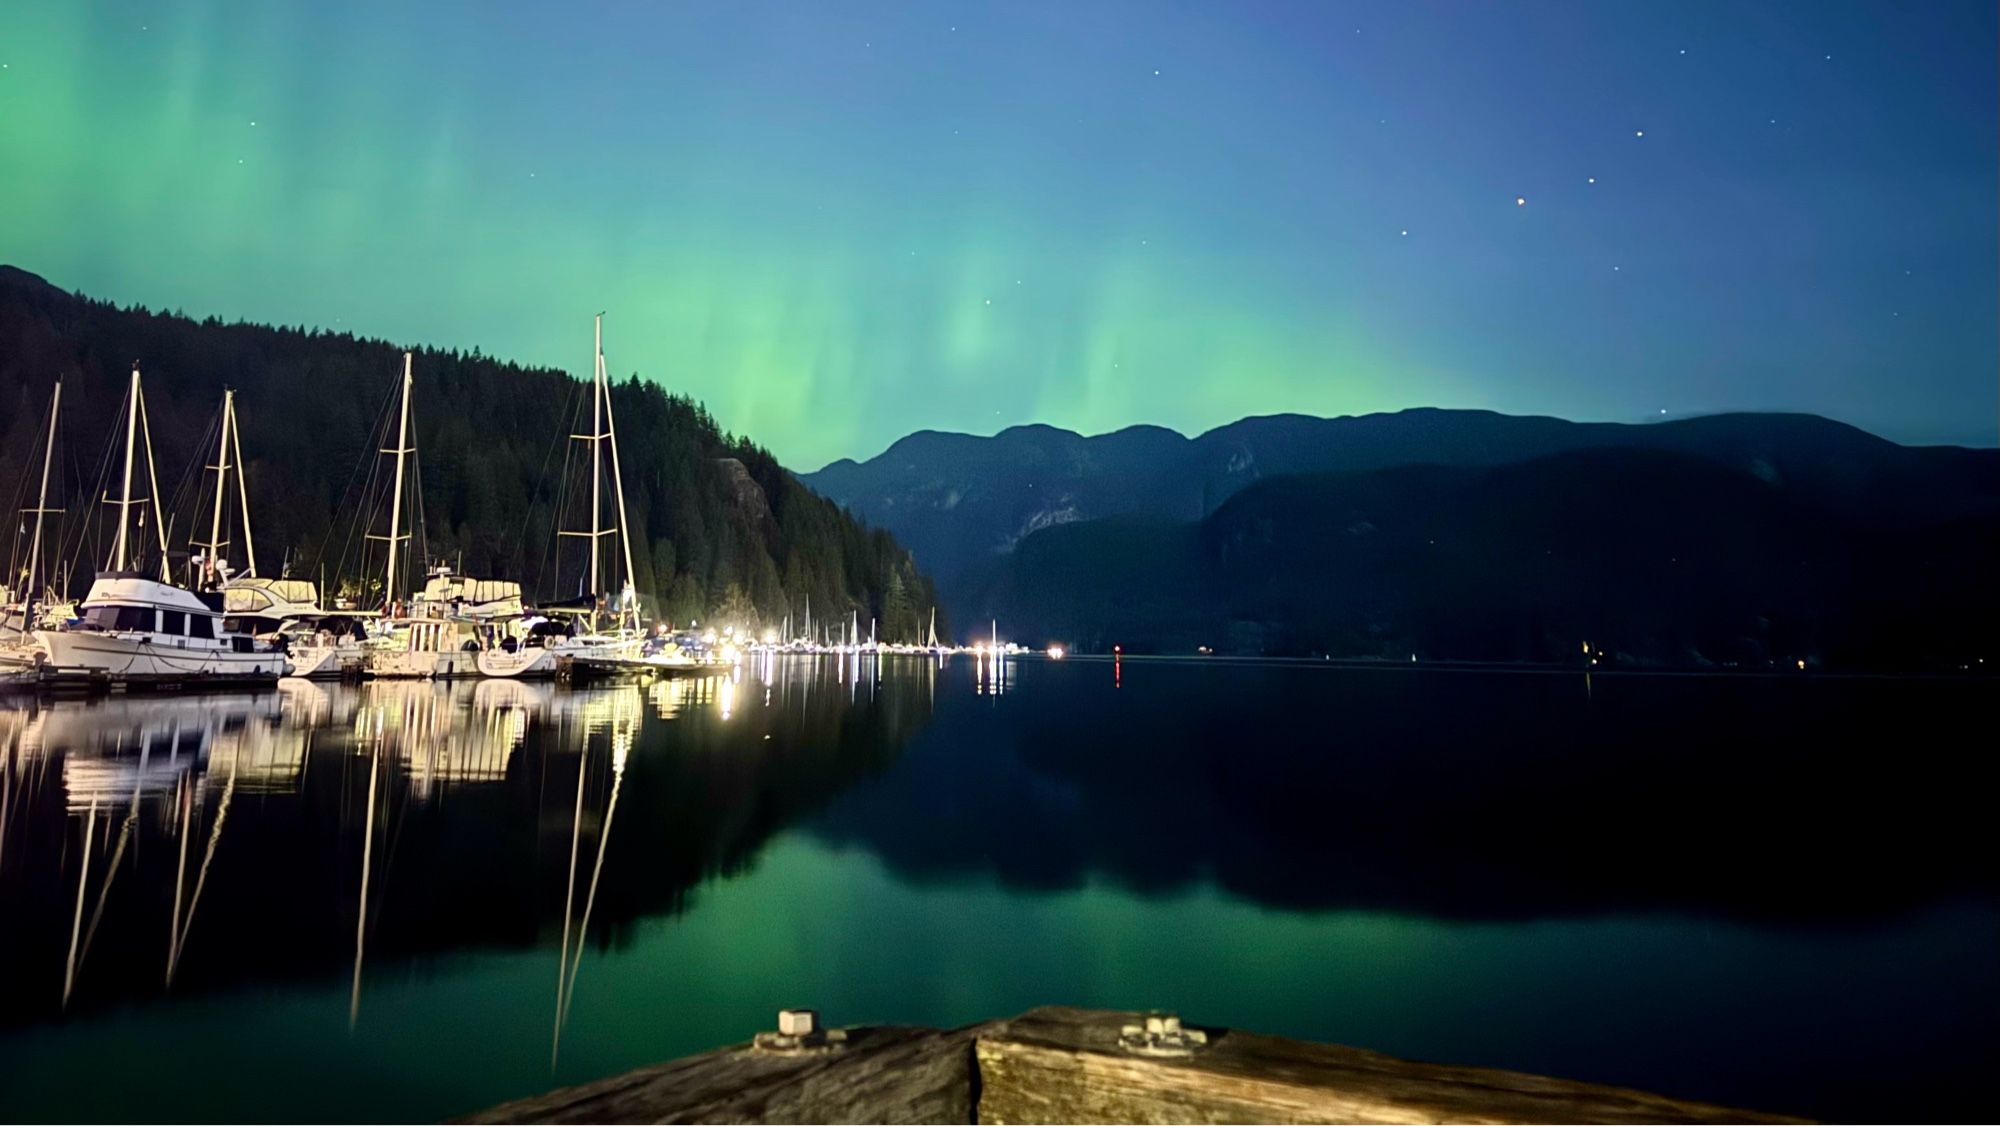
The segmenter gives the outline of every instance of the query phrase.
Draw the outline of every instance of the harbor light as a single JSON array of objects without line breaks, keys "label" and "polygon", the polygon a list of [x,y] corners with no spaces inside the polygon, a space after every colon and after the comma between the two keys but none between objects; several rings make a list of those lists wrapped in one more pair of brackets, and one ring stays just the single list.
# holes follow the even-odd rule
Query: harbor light
[{"label": "harbor light", "polygon": [[1047,655],[1050,659],[1061,660],[1065,655],[1065,649],[1059,645],[1054,645],[1047,648]]}]

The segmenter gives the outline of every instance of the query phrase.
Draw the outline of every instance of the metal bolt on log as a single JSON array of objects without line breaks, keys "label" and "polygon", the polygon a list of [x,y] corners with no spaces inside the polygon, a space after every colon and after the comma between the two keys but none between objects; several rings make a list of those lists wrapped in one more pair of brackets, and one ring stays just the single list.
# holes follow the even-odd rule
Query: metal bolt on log
[{"label": "metal bolt on log", "polygon": [[797,1054],[832,1051],[843,1046],[846,1040],[845,1030],[828,1030],[821,1028],[817,1011],[809,1009],[786,1009],[778,1012],[778,1030],[757,1033],[752,1046],[761,1051],[787,1054]]},{"label": "metal bolt on log", "polygon": [[1158,1058],[1186,1058],[1207,1044],[1207,1035],[1200,1030],[1184,1028],[1177,1014],[1157,1012],[1146,1015],[1143,1024],[1126,1025],[1121,1028],[1120,1047],[1135,1054]]}]

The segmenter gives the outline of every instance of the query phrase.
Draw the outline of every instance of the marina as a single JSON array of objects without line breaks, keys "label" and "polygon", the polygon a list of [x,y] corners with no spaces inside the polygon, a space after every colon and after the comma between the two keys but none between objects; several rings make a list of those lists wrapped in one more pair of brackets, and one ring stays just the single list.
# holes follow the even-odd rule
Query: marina
[{"label": "marina", "polygon": [[[735,626],[675,629],[672,622],[648,620],[637,591],[616,428],[598,318],[587,432],[567,435],[589,449],[584,527],[556,531],[558,543],[581,542],[580,595],[528,602],[518,581],[462,576],[447,561],[423,559],[418,453],[412,428],[414,354],[404,353],[392,417],[365,463],[388,459],[382,528],[360,537],[383,548],[378,579],[362,583],[381,592],[371,609],[348,597],[327,606],[320,583],[259,574],[235,391],[227,390],[213,425],[213,459],[197,467],[213,483],[187,502],[198,515],[186,520],[163,500],[137,367],[131,374],[122,420],[123,455],[102,471],[118,483],[106,498],[115,511],[110,554],[80,603],[68,600],[67,580],[78,568],[54,558],[53,544],[90,542],[94,527],[85,518],[68,535],[50,519],[75,515],[51,501],[49,472],[60,433],[62,382],[51,393],[38,494],[31,508],[20,592],[8,588],[0,637],[0,690],[85,694],[121,691],[212,689],[274,684],[282,677],[324,680],[644,680],[721,667],[769,654],[942,655],[965,650],[938,642],[933,608],[927,641],[887,644],[851,609],[837,628],[813,632],[808,601],[799,633]],[[207,538],[191,533],[185,553],[169,545],[168,528],[204,525]],[[996,622],[992,641],[976,652],[1023,653],[1021,646],[1000,647]],[[175,586],[174,558],[186,559],[186,586]],[[365,496],[353,518],[367,521],[372,504]]]}]

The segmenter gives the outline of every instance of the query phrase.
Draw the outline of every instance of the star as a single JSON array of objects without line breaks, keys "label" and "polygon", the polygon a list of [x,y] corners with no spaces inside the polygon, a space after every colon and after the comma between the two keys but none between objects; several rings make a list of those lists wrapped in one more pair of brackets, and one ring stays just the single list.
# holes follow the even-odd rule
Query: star
[{"label": "star", "polygon": [[1591,184],[1595,184],[1596,181],[1594,176],[1587,178],[1587,183]]},{"label": "star", "polygon": [[986,298],[984,304],[989,306],[993,303],[990,298]]},{"label": "star", "polygon": [[1687,53],[1685,49],[1680,49],[1679,54],[1684,56]]},{"label": "star", "polygon": [[254,128],[258,123],[254,120],[250,120],[249,125]]},{"label": "star", "polygon": [[1635,137],[1639,138],[1643,138],[1645,134],[1643,130],[1636,130],[1635,133]]},{"label": "star", "polygon": [[1402,229],[1400,233],[1402,237],[1407,237],[1410,232],[1406,229]]},{"label": "star", "polygon": [[1518,207],[1524,207],[1526,202],[1525,197],[1516,197],[1515,202]]},{"label": "star", "polygon": [[1615,264],[1613,267],[1614,272],[1620,272],[1623,268]]},{"label": "star", "polygon": [[1153,69],[1153,76],[1159,76],[1161,72],[1159,69]]}]

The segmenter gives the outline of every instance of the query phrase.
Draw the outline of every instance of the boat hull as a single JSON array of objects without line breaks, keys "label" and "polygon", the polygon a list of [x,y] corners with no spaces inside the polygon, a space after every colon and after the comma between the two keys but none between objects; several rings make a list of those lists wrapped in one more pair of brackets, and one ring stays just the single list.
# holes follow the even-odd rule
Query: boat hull
[{"label": "boat hull", "polygon": [[478,652],[475,664],[479,674],[488,678],[526,680],[555,678],[558,674],[560,662],[556,650],[539,647],[522,647],[511,653],[503,649],[486,649]]},{"label": "boat hull", "polygon": [[357,646],[301,646],[293,645],[287,654],[288,676],[295,678],[325,680],[340,679],[359,674],[365,661],[364,652]]},{"label": "boat hull", "polygon": [[273,683],[285,672],[285,658],[275,651],[239,651],[232,648],[165,643],[150,636],[91,631],[38,631],[34,637],[43,656],[39,672],[44,683],[59,686],[66,683],[165,687],[204,684]]},{"label": "boat hull", "polygon": [[366,675],[372,679],[453,679],[479,676],[475,652],[461,650],[441,651],[419,650],[390,650],[373,652],[367,660]]}]

